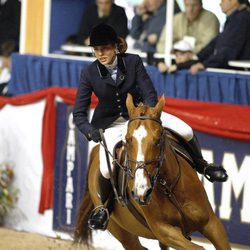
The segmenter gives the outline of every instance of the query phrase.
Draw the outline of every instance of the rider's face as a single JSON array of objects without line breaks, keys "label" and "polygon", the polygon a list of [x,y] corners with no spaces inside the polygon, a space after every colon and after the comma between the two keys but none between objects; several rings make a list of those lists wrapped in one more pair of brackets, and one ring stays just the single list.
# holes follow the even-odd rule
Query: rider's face
[{"label": "rider's face", "polygon": [[116,49],[115,45],[110,44],[108,45],[95,46],[94,48],[94,52],[96,57],[99,61],[101,64],[106,65],[110,64],[114,61],[116,54]]}]

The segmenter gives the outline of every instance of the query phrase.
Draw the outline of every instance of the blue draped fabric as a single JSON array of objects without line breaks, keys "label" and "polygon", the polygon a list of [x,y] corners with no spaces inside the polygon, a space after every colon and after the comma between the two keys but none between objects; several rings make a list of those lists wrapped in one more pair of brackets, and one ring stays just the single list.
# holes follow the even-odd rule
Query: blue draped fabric
[{"label": "blue draped fabric", "polygon": [[[161,74],[154,66],[146,66],[147,70],[154,84],[159,96],[162,95],[178,98],[206,101],[237,104],[246,105],[250,105],[250,75],[244,74],[218,73],[203,71],[195,75],[191,75],[187,70],[178,71],[176,74]],[[79,83],[80,73],[83,68],[87,66],[90,62],[81,61],[75,60],[46,57],[30,55],[24,55],[14,54],[12,57],[12,76],[9,85],[9,93],[13,95],[18,95],[31,92],[45,88],[54,86],[65,87],[77,87]]]},{"label": "blue draped fabric", "polygon": [[163,95],[178,98],[207,101],[225,103],[237,104],[246,105],[250,105],[250,74],[248,75],[246,74],[218,73],[203,71],[195,75],[190,74],[187,70],[179,71],[174,74],[163,74],[159,73],[157,69],[151,66],[152,67],[146,67],[154,83],[156,90],[157,88],[158,95]]}]

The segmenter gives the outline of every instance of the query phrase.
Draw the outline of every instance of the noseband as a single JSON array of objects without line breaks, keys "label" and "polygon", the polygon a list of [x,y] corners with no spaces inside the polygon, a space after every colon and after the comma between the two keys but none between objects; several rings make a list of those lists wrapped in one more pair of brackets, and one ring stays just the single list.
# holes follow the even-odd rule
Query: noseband
[{"label": "noseband", "polygon": [[[157,158],[152,160],[146,161],[139,161],[132,159],[129,158],[128,153],[128,143],[126,143],[125,161],[125,165],[129,173],[130,178],[133,179],[135,178],[135,174],[138,169],[143,169],[147,174],[150,180],[150,181],[152,188],[153,188],[156,181],[159,175],[160,169],[164,160],[165,155],[164,152],[165,146],[165,142],[164,127],[163,129],[161,120],[154,118],[146,116],[137,116],[139,117],[134,117],[129,120],[128,123],[129,125],[132,121],[139,120],[150,120],[160,124],[161,128],[161,133],[160,140],[159,145],[160,143],[160,156]],[[151,165],[152,164],[156,164],[155,174],[152,174],[146,169],[147,165]],[[130,164],[131,163],[135,163],[137,167],[135,168],[134,173]]]}]

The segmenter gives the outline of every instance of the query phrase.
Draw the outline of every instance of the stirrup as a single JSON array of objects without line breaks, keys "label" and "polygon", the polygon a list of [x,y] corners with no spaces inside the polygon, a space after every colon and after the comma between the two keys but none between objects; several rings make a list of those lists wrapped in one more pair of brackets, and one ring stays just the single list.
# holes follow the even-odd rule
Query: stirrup
[{"label": "stirrup", "polygon": [[213,183],[215,181],[212,177],[207,174],[206,173],[206,169],[209,167],[205,167],[207,168],[204,168],[204,170],[203,174],[206,179]]},{"label": "stirrup", "polygon": [[[88,223],[88,227],[93,230],[97,230],[98,229],[102,230],[106,230],[108,224],[109,218],[110,217],[108,209],[103,205],[102,205],[95,207],[92,211],[89,217]],[[94,224],[94,220],[95,219],[91,218],[100,212],[105,212],[107,216],[107,218],[105,222],[101,225],[98,226]]]}]

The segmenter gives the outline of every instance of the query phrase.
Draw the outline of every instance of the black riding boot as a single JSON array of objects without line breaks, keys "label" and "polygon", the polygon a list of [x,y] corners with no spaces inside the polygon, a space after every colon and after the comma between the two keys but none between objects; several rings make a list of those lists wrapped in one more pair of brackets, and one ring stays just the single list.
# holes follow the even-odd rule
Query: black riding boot
[{"label": "black riding boot", "polygon": [[228,176],[225,169],[221,166],[218,166],[214,164],[207,164],[209,163],[205,160],[204,160],[202,155],[200,146],[198,141],[195,135],[194,135],[192,139],[193,140],[188,141],[188,144],[190,148],[190,152],[195,164],[195,167],[198,172],[202,174],[211,182],[217,181],[220,182],[224,182],[227,180]]},{"label": "black riding boot", "polygon": [[112,186],[110,180],[103,177],[100,172],[99,177],[100,197],[101,201],[103,205],[101,205],[95,208],[92,212],[88,221],[88,224],[91,229],[95,229],[106,230],[109,218],[110,215],[113,209],[113,202],[114,196]]}]

